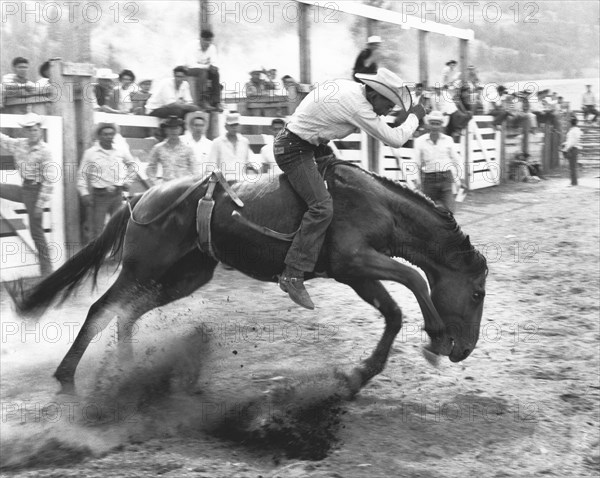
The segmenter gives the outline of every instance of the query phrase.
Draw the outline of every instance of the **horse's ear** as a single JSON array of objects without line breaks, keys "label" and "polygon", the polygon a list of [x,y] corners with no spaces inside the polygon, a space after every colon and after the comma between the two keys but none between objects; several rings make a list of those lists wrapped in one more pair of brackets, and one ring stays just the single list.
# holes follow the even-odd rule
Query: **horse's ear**
[{"label": "horse's ear", "polygon": [[470,238],[468,234],[463,241],[462,245],[465,249],[469,249],[472,247],[470,242]]}]

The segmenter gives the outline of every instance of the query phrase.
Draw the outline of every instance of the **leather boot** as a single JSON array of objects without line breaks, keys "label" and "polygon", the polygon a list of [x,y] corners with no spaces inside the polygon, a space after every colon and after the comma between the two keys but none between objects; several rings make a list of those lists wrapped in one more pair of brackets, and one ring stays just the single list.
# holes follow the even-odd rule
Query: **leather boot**
[{"label": "leather boot", "polygon": [[279,285],[282,291],[287,292],[292,300],[297,304],[308,309],[313,310],[315,307],[304,285],[304,275],[302,271],[290,270],[290,268],[286,268],[279,278]]}]

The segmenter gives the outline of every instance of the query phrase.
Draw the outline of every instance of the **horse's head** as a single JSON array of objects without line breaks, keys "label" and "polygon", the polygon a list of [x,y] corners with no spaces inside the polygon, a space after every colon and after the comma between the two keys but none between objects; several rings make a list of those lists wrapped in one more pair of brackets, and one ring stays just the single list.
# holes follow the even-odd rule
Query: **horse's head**
[{"label": "horse's head", "polygon": [[488,270],[485,257],[476,250],[471,244],[468,236],[464,236],[458,247],[438,256],[438,262],[434,268],[429,270],[427,274],[431,291],[431,300],[442,323],[436,328],[432,323],[426,324],[426,329],[432,341],[430,350],[436,354],[448,356],[452,362],[458,362],[467,358],[476,346],[478,339],[485,295],[485,286]]},{"label": "horse's head", "polygon": [[458,362],[467,358],[475,347],[478,339],[485,295],[486,270],[479,273],[470,273],[451,271],[440,273],[431,284],[431,299],[444,325],[442,333],[432,333],[428,332],[432,340],[431,345],[431,351],[437,354],[448,356],[452,362]]}]

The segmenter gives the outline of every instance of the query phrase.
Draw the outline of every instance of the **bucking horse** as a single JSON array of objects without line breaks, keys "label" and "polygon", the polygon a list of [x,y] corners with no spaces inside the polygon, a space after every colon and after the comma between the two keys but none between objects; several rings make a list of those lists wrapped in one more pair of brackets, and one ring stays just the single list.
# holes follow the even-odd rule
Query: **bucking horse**
[{"label": "bucking horse", "polygon": [[[132,360],[133,354],[131,336],[134,323],[146,312],[191,294],[210,280],[219,261],[257,280],[277,283],[292,236],[299,226],[306,207],[290,186],[285,175],[274,176],[264,175],[254,181],[229,182],[229,187],[206,178],[184,178],[159,185],[134,198],[109,219],[102,233],[53,273],[28,289],[19,284],[10,290],[18,313],[38,317],[54,303],[66,300],[89,275],[96,281],[99,269],[109,255],[120,257],[122,265],[118,278],[91,307],[77,337],[55,372],[63,393],[74,393],[76,368],[91,340],[116,316],[119,334],[118,351],[120,360]],[[352,396],[383,370],[394,340],[402,326],[402,310],[380,282],[385,280],[396,281],[412,291],[421,309],[430,343],[426,347],[430,353],[458,362],[467,358],[477,344],[485,294],[485,284],[488,270],[485,257],[475,249],[452,215],[421,194],[393,181],[327,155],[318,159],[319,168],[333,199],[334,215],[315,269],[307,278],[326,277],[347,285],[382,314],[385,320],[384,332],[372,354],[348,373],[342,375]],[[199,203],[211,188],[214,202],[209,225],[209,241],[199,241],[197,222]],[[394,258],[402,258],[421,269],[427,280],[415,268]]]}]

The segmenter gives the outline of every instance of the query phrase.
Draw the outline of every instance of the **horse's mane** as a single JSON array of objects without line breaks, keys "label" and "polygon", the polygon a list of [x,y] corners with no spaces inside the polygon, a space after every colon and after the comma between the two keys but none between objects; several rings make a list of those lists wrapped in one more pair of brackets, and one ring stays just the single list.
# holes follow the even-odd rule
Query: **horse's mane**
[{"label": "horse's mane", "polygon": [[369,176],[392,192],[403,195],[407,199],[420,205],[432,212],[440,221],[442,228],[448,231],[456,246],[452,249],[451,256],[446,258],[449,265],[455,264],[454,257],[462,259],[460,262],[467,267],[467,272],[478,273],[487,271],[487,263],[485,257],[471,244],[469,236],[463,233],[453,214],[435,204],[431,199],[419,191],[413,190],[398,182],[373,172],[368,171],[357,165],[331,156],[326,158],[318,158],[319,168],[327,180],[328,173],[339,177],[340,170],[337,166],[342,165],[359,171]]}]

